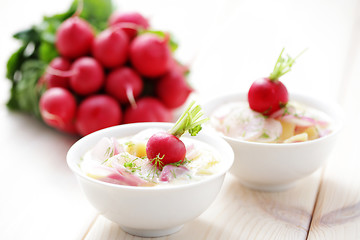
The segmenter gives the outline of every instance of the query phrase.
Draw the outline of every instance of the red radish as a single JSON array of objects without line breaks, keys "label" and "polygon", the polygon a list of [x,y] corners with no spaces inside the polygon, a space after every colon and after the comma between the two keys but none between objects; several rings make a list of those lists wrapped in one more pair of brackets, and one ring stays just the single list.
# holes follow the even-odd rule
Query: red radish
[{"label": "red radish", "polygon": [[135,107],[129,107],[125,110],[124,115],[124,123],[147,122],[170,122],[172,119],[172,115],[171,111],[164,106],[158,99],[151,97],[145,97],[138,100]]},{"label": "red radish", "polygon": [[171,63],[172,56],[168,45],[169,37],[168,35],[163,39],[153,34],[147,33],[138,36],[133,40],[130,46],[130,58],[131,62],[137,71],[144,76],[153,78],[158,77],[165,74],[168,70]]},{"label": "red radish", "polygon": [[74,119],[76,112],[77,105],[74,96],[67,90],[63,88],[55,87],[45,91],[41,97],[39,103],[40,112],[43,119],[45,123],[46,123],[50,126],[60,129],[67,129],[68,127]]},{"label": "red radish", "polygon": [[105,67],[110,68],[120,66],[124,64],[127,59],[129,46],[129,42],[128,38],[123,30],[119,28],[111,28],[105,30],[98,35],[95,40],[92,47],[92,53],[95,58]]},{"label": "red radish", "polygon": [[43,82],[44,80],[48,88],[59,87],[65,88],[69,88],[69,77],[67,76],[60,76],[56,74],[51,74],[51,69],[53,69],[63,71],[67,71],[70,69],[71,65],[70,61],[62,57],[55,57],[49,64],[49,66],[46,72],[45,71]]},{"label": "red radish", "polygon": [[70,78],[70,83],[71,89],[75,92],[80,95],[88,95],[96,92],[102,88],[105,78],[104,71],[100,63],[96,59],[89,57],[81,57],[76,60],[72,65],[71,69],[72,75]]},{"label": "red radish", "polygon": [[185,103],[189,95],[193,91],[187,83],[183,73],[174,69],[173,71],[170,71],[156,83],[156,94],[160,100],[164,103],[165,106],[172,109],[179,107]]},{"label": "red radish", "polygon": [[151,163],[161,169],[167,164],[180,162],[181,164],[184,160],[186,155],[186,148],[184,143],[177,137],[169,133],[165,132],[160,132],[153,135],[148,141],[146,148],[146,152],[149,159]]},{"label": "red radish", "polygon": [[78,132],[83,136],[91,133],[98,130],[109,127],[117,125],[121,123],[122,114],[120,106],[116,100],[109,96],[105,95],[94,95],[87,98],[80,103],[76,117],[76,127]]},{"label": "red radish", "polygon": [[[147,29],[149,28],[149,23],[147,19],[139,13],[137,12],[115,12],[110,16],[109,21],[109,26],[116,26],[116,25],[120,26],[124,26],[123,29],[129,38],[129,39],[133,39],[136,36],[137,32],[136,28]],[[126,27],[126,25],[121,24],[124,23],[130,23],[134,24],[134,27]]]},{"label": "red radish", "polygon": [[174,58],[172,58],[170,62],[169,70],[170,69],[172,71],[176,71],[180,72],[184,75],[188,74],[190,70],[189,71],[189,66],[185,65],[184,65],[179,62]]},{"label": "red radish", "polygon": [[105,86],[105,91],[112,96],[119,100],[120,103],[129,103],[135,104],[135,99],[139,96],[143,89],[143,82],[140,76],[132,69],[128,67],[122,67],[112,70],[108,75],[106,79]]},{"label": "red radish", "polygon": [[268,78],[262,78],[255,81],[250,88],[248,94],[248,98],[249,104],[251,109],[264,115],[270,115],[286,105],[288,101],[288,92],[286,88],[283,83],[278,80],[274,81]]},{"label": "red radish", "polygon": [[92,28],[89,23],[82,19],[76,16],[72,16],[74,17],[69,18],[62,23],[59,27],[56,33],[56,37],[55,44],[57,49],[62,56],[73,59],[83,56],[90,52],[91,46],[93,42],[94,38],[94,33]]},{"label": "red radish", "polygon": [[251,109],[264,115],[268,116],[277,111],[286,105],[288,101],[288,92],[285,86],[279,79],[282,76],[291,70],[291,68],[295,61],[303,52],[301,53],[294,59],[288,56],[288,59],[283,58],[282,56],[284,49],[282,49],[281,53],[276,63],[273,71],[268,78],[262,78],[255,81],[251,86],[248,92],[248,99],[249,105]]},{"label": "red radish", "polygon": [[207,118],[205,119],[199,120],[202,116],[201,107],[198,105],[194,107],[194,102],[192,102],[183,113],[179,118],[172,128],[167,132],[162,132],[156,133],[150,137],[147,143],[146,148],[146,153],[150,163],[156,166],[161,170],[165,165],[173,163],[183,163],[185,158],[186,153],[186,149],[184,143],[179,139],[184,133],[188,131],[191,135],[191,136],[195,136],[201,129],[201,124],[208,120]]}]

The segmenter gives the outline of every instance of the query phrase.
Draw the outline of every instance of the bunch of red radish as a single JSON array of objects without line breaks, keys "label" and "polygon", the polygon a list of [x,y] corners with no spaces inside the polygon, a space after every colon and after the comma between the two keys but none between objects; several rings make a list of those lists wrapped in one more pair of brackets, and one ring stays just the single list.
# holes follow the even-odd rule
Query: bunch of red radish
[{"label": "bunch of red radish", "polygon": [[114,13],[109,19],[109,24],[108,28],[96,35],[91,25],[86,21],[75,15],[64,21],[57,30],[55,45],[60,55],[51,61],[40,82],[46,84],[47,89],[40,99],[39,106],[43,120],[49,125],[59,130],[84,136],[90,133],[104,128],[121,124],[137,122],[167,122],[172,121],[172,111],[184,104],[192,90],[188,85],[185,78],[186,67],[177,62],[172,53],[169,46],[169,34],[162,37],[146,31],[149,27],[149,21],[137,12],[124,12],[122,13]]}]

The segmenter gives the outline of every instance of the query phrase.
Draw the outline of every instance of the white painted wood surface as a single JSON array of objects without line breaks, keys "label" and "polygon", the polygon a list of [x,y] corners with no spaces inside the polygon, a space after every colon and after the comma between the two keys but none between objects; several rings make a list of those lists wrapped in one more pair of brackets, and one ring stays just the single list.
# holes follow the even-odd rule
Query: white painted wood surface
[{"label": "white painted wood surface", "polygon": [[[180,42],[178,56],[192,66],[191,81],[198,91],[197,95],[203,102],[214,95],[237,91],[245,91],[256,78],[266,76],[272,69],[274,62],[282,47],[286,47],[290,55],[294,56],[304,48],[309,49],[298,61],[291,72],[283,80],[290,92],[300,92],[333,101],[340,101],[346,115],[345,127],[337,146],[325,167],[299,183],[293,190],[277,193],[266,193],[253,191],[242,187],[231,175],[227,177],[220,195],[207,211],[198,218],[185,225],[180,232],[160,239],[360,239],[360,154],[359,149],[360,123],[360,0],[273,1],[255,0],[167,1],[163,0],[137,1],[116,1],[119,8],[137,10],[150,17],[153,25],[158,28],[172,31]],[[22,114],[9,112],[4,105],[8,97],[10,85],[4,76],[6,60],[18,44],[11,38],[11,34],[41,20],[41,15],[54,13],[65,10],[72,1],[16,0],[0,0],[0,18],[2,33],[0,37],[0,162],[0,239],[141,239],[127,234],[113,223],[98,214],[87,201],[80,191],[75,178],[66,166],[65,157],[67,150],[76,139],[46,127],[32,118]]]}]

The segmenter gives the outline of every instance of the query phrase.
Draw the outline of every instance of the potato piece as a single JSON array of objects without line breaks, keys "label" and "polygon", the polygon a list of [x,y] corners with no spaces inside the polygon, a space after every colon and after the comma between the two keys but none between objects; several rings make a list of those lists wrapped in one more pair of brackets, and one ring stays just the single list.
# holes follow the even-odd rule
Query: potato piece
[{"label": "potato piece", "polygon": [[313,140],[319,138],[319,134],[317,128],[314,126],[310,126],[312,127],[308,127],[304,132],[308,134],[308,138],[309,140]]},{"label": "potato piece", "polygon": [[137,142],[132,142],[128,144],[127,143],[126,151],[130,154],[138,157],[141,158],[146,156],[146,145],[144,143],[140,142],[136,143]]},{"label": "potato piece", "polygon": [[306,133],[300,133],[302,134],[298,134],[291,137],[285,140],[284,143],[288,143],[303,142],[308,140],[308,134]]},{"label": "potato piece", "polygon": [[280,141],[284,141],[284,140],[288,139],[294,135],[294,133],[296,125],[293,123],[284,121],[280,121],[280,122],[282,126],[282,133],[279,138]]}]

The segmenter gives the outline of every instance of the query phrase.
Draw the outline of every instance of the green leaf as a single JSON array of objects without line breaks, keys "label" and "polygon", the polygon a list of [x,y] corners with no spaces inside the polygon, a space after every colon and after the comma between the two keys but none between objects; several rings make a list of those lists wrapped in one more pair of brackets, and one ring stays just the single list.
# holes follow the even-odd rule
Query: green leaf
[{"label": "green leaf", "polygon": [[22,45],[17,51],[12,54],[7,63],[7,70],[6,77],[12,81],[14,82],[15,80],[15,75],[16,71],[20,68],[21,64],[23,61],[24,57],[24,53],[26,46],[27,45]]},{"label": "green leaf", "polygon": [[[113,12],[114,8],[113,4],[111,0],[84,0],[83,3],[83,9],[80,15],[80,17],[81,17],[87,20],[97,31],[105,29],[107,27],[107,23],[108,19],[112,12]],[[78,0],[75,0],[72,5],[70,9],[75,9],[77,8]]]},{"label": "green leaf", "polygon": [[34,26],[29,29],[18,32],[13,35],[14,38],[20,40],[25,44],[26,44],[31,41],[36,42],[40,41],[38,33]]},{"label": "green leaf", "polygon": [[[13,37],[21,41],[21,45],[18,50],[14,52],[8,60],[6,76],[12,83],[10,98],[7,103],[8,108],[14,110],[18,110],[30,113],[40,118],[40,115],[38,103],[42,93],[44,92],[44,88],[39,86],[37,82],[44,72],[47,65],[50,61],[58,55],[55,45],[55,36],[58,28],[62,22],[72,16],[76,12],[78,0],[75,0],[66,12],[44,17],[42,22],[27,29],[14,34]],[[100,31],[106,28],[107,24],[107,20],[113,10],[112,0],[84,0],[83,10],[79,16],[83,18],[93,25],[96,30]]]},{"label": "green leaf", "polygon": [[42,42],[39,47],[38,51],[39,57],[39,59],[46,63],[48,63],[56,57],[59,56],[59,55],[54,45],[55,44],[53,44],[46,42]]},{"label": "green leaf", "polygon": [[190,136],[191,135],[192,136],[196,136],[199,131],[200,133],[201,128],[202,129],[201,125],[198,125],[194,127],[195,128],[189,129]]},{"label": "green leaf", "polygon": [[173,35],[172,34],[157,30],[146,30],[142,32],[139,34],[150,33],[154,34],[162,38],[163,38],[167,35],[165,34],[169,34],[169,42],[168,42],[171,52],[173,52],[173,53],[177,50],[178,46],[178,44],[175,40]]},{"label": "green leaf", "polygon": [[169,133],[179,138],[180,137],[187,131],[193,136],[197,135],[198,132],[202,129],[201,124],[202,124],[209,120],[209,118],[206,118],[200,119],[203,115],[201,107],[199,105],[195,105],[195,101],[192,101],[184,111],[174,125],[169,131]]},{"label": "green leaf", "polygon": [[47,65],[43,62],[38,60],[28,60],[22,64],[20,71],[21,79],[15,84],[14,84],[11,90],[11,95],[7,105],[10,109],[19,110],[30,113],[34,115],[39,118],[41,118],[38,103],[42,93],[43,93],[44,89],[36,84],[42,75]]}]

